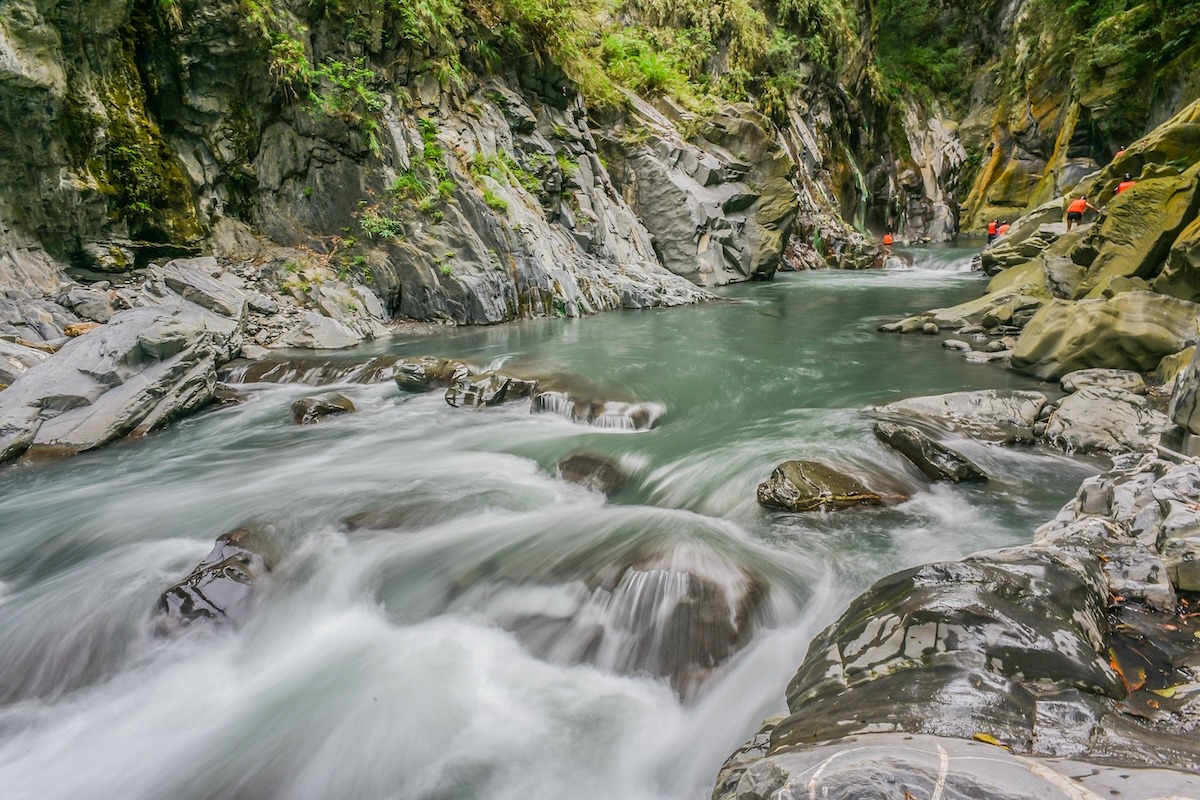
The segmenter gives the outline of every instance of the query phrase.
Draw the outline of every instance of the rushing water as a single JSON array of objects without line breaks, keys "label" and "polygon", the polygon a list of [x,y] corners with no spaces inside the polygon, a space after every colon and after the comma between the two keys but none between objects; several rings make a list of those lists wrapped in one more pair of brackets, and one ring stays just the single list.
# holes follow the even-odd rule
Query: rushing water
[{"label": "rushing water", "polygon": [[[513,405],[480,411],[453,410],[437,394],[401,395],[393,385],[345,386],[360,411],[303,428],[290,423],[290,403],[318,389],[261,384],[244,405],[204,413],[154,437],[57,462],[0,470],[0,800],[68,798],[445,798],[621,800],[705,797],[723,759],[767,716],[783,710],[783,690],[814,635],[876,578],[905,566],[1025,541],[1097,466],[1044,452],[962,445],[994,478],[985,486],[931,486],[873,438],[864,407],[909,395],[1031,384],[995,367],[968,364],[926,337],[883,336],[874,328],[898,314],[965,300],[983,287],[960,251],[914,252],[922,269],[868,273],[809,273],[727,290],[724,302],[666,311],[612,313],[581,320],[538,320],[394,341],[366,353],[438,354],[540,374],[577,376],[603,395],[658,404],[664,410],[654,430],[635,432],[589,427]],[[189,572],[221,533],[252,519],[273,522],[287,548],[247,625],[194,627],[181,637],[156,638],[151,617],[159,593]],[[803,515],[769,513],[754,502],[755,486],[783,460],[808,456],[892,474],[912,499],[891,509]],[[555,460],[576,450],[611,456],[632,475],[612,500],[554,477]],[[363,528],[343,521],[365,513],[388,521]]]}]

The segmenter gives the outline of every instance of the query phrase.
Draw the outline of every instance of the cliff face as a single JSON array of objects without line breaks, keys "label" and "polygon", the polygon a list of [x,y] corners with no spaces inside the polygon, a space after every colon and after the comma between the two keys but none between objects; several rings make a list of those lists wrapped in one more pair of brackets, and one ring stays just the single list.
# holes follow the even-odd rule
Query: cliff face
[{"label": "cliff face", "polygon": [[1200,8],[1193,3],[1114,3],[1115,11],[1095,10],[1060,0],[1012,0],[995,17],[1002,36],[996,56],[983,67],[973,87],[970,110],[963,123],[962,138],[970,159],[980,167],[964,200],[963,229],[980,229],[991,217],[1014,219],[1025,211],[1069,191],[1087,175],[1108,164],[1116,152],[1159,125],[1200,96]]}]

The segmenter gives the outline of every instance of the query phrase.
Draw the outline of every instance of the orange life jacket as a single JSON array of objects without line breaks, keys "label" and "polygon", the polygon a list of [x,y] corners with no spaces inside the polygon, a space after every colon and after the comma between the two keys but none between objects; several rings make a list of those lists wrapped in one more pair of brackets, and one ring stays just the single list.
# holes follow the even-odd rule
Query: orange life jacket
[{"label": "orange life jacket", "polygon": [[998,235],[1002,235],[1006,233],[1010,228],[1010,224],[1004,224],[999,227],[998,231]]},{"label": "orange life jacket", "polygon": [[891,233],[886,233],[882,240],[883,245],[887,246],[891,246],[894,242],[894,238]]},{"label": "orange life jacket", "polygon": [[997,232],[997,223],[993,221],[988,224],[987,229],[987,233],[990,235],[995,235]]},{"label": "orange life jacket", "polygon": [[1086,199],[1077,199],[1068,206],[1068,213],[1077,213],[1081,214],[1084,213],[1088,205]]},{"label": "orange life jacket", "polygon": [[1116,190],[1116,194],[1119,194],[1126,190],[1135,185],[1136,181],[1132,180],[1124,181],[1119,184]]},{"label": "orange life jacket", "polygon": [[1116,152],[1114,156],[1114,160],[1121,157],[1125,153],[1125,149],[1123,148]]}]

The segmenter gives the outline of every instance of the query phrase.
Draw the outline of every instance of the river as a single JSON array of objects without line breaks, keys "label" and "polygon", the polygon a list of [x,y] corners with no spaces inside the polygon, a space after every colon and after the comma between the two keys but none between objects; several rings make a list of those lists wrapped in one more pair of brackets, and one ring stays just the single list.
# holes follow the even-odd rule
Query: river
[{"label": "river", "polygon": [[[594,428],[514,404],[476,412],[450,408],[439,394],[403,395],[392,385],[346,386],[359,411],[306,427],[291,423],[289,405],[317,388],[256,384],[244,404],[208,411],[154,436],[56,462],[18,465],[0,470],[0,800],[289,799],[698,800],[707,796],[722,760],[783,705],[783,690],[813,637],[874,580],[903,567],[1027,541],[1100,465],[1034,449],[961,446],[994,477],[987,485],[931,486],[873,438],[865,407],[903,397],[975,388],[1030,388],[1034,383],[993,366],[969,364],[928,337],[880,335],[877,325],[903,314],[978,296],[984,279],[967,271],[964,250],[913,251],[921,270],[805,273],[721,290],[722,301],[683,309],[610,313],[584,319],[547,319],[400,338],[340,358],[429,353],[536,373],[577,376],[603,395],[649,403],[662,414],[647,432]],[[182,636],[156,637],[152,614],[158,596],[206,555],[217,536],[252,519],[276,525],[287,551],[244,626],[194,626]],[[891,474],[912,499],[893,508],[801,515],[768,512],[755,503],[755,487],[783,460],[815,457]],[[631,479],[611,500],[554,477],[555,460],[580,450],[618,460]],[[391,520],[378,531],[344,524],[364,511]]]}]

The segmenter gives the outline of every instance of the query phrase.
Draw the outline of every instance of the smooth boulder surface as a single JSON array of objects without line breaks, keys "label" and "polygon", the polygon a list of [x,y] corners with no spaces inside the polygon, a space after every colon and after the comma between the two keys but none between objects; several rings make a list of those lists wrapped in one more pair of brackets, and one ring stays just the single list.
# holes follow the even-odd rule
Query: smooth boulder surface
[{"label": "smooth boulder surface", "polygon": [[931,480],[957,482],[973,480],[987,480],[987,475],[977,466],[964,456],[930,437],[915,427],[887,422],[878,422],[872,428],[878,438],[903,455]]},{"label": "smooth boulder surface", "polygon": [[1070,302],[1055,300],[1043,306],[1023,329],[1013,353],[1012,368],[1045,379],[1056,379],[1075,370],[1091,368],[1125,369],[1146,372],[1154,370],[1163,357],[1177,352],[1200,339],[1200,305],[1145,291],[1130,291],[1109,298]]},{"label": "smooth boulder surface", "polygon": [[16,383],[0,394],[0,462],[28,452],[32,454],[65,454],[91,449],[130,434],[152,431],[206,404],[212,398],[216,382],[216,347],[205,316],[185,307],[149,307],[121,312],[103,327],[69,342],[57,355],[28,370]]},{"label": "smooth boulder surface", "polygon": [[759,503],[770,508],[796,512],[833,510],[861,506],[880,506],[896,503],[902,498],[870,489],[857,478],[818,461],[791,460],[778,466],[768,480],[758,485],[757,498]]},{"label": "smooth boulder surface", "polygon": [[961,430],[979,438],[1007,443],[1034,440],[1033,428],[1048,399],[1042,393],[1027,391],[981,390],[919,397],[894,402],[874,408],[875,413],[898,421],[916,419],[947,428]]},{"label": "smooth boulder surface", "polygon": [[1061,385],[1066,392],[1073,392],[1092,387],[1100,387],[1118,389],[1140,395],[1145,395],[1149,391],[1144,379],[1140,373],[1129,370],[1101,369],[1076,370],[1061,377]]},{"label": "smooth boulder surface", "polygon": [[1145,396],[1122,389],[1103,386],[1088,386],[1062,399],[1048,421],[1044,436],[1047,442],[1069,452],[1092,453],[1102,452],[1110,454],[1151,450],[1169,426],[1169,420],[1163,412],[1153,408]]},{"label": "smooth boulder surface", "polygon": [[233,530],[218,537],[213,549],[186,578],[166,590],[159,599],[156,623],[159,633],[171,633],[199,620],[240,623],[247,619],[259,592],[261,582],[274,568],[275,532],[268,526],[254,525]]}]

